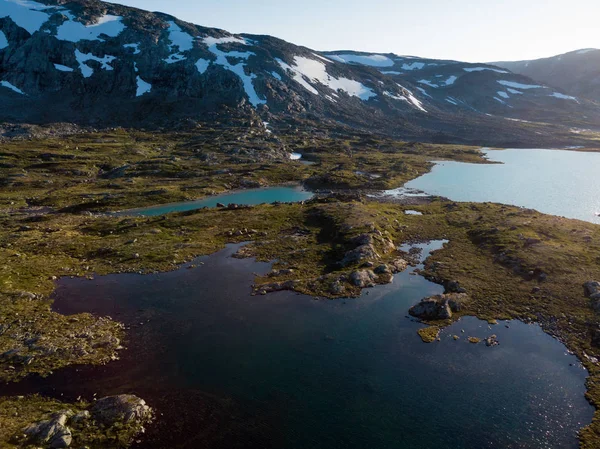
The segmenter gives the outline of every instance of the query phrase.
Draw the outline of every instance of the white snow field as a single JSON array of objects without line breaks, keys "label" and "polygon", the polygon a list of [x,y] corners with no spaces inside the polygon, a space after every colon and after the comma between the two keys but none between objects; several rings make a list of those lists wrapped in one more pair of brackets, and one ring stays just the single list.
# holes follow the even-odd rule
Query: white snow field
[{"label": "white snow field", "polygon": [[[341,55],[327,55],[332,59],[344,63],[355,63],[375,67],[390,67],[395,64],[393,60],[383,55],[376,55],[378,54],[369,55],[339,54]],[[320,56],[316,55],[320,58]]]},{"label": "white snow field", "polygon": [[293,79],[315,95],[319,95],[317,90],[309,83],[319,83],[335,91],[341,90],[347,93],[348,95],[357,97],[364,101],[377,95],[373,90],[354,80],[341,77],[337,78],[328,74],[326,68],[325,63],[309,58],[298,56],[294,56],[294,66],[291,66],[278,59],[277,61],[283,69],[291,71]]}]

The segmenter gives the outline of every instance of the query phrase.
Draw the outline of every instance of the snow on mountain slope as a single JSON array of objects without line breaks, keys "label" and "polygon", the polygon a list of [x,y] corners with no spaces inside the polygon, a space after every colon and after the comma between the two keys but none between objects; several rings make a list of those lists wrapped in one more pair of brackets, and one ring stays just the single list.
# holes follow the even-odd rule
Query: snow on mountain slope
[{"label": "snow on mountain slope", "polygon": [[95,0],[0,0],[0,101],[7,106],[0,111],[0,120],[43,122],[53,120],[122,123],[131,124],[201,118],[216,111],[237,111],[244,114],[259,114],[272,122],[276,116],[328,118],[367,127],[376,126],[391,132],[408,132],[416,134],[441,127],[449,129],[468,120],[493,122],[495,117],[525,120],[570,120],[574,117],[594,117],[584,101],[569,101],[569,96],[550,88],[530,89],[521,87],[538,85],[529,79],[497,67],[389,54],[358,53],[350,51],[321,53],[268,36],[240,35],[187,23],[165,14],[148,12]]},{"label": "snow on mountain slope", "polygon": [[[580,97],[600,102],[600,49],[583,49],[552,57],[526,61],[498,62],[494,64],[538,81],[560,89],[565,93],[565,97]],[[556,98],[564,98],[557,94]]]},{"label": "snow on mountain slope", "polygon": [[[512,73],[505,69],[488,65],[463,63],[458,61],[422,59],[412,57],[408,58],[391,54],[372,54],[325,52],[327,57],[348,63],[374,67],[384,74],[402,81],[417,84],[420,92],[434,101],[438,107],[448,109],[457,107],[483,113],[512,116],[520,111],[530,111],[533,104],[542,102],[559,106],[560,100],[577,99]],[[393,64],[377,65],[370,61],[385,61],[394,63]],[[499,84],[512,90],[498,91]]]}]

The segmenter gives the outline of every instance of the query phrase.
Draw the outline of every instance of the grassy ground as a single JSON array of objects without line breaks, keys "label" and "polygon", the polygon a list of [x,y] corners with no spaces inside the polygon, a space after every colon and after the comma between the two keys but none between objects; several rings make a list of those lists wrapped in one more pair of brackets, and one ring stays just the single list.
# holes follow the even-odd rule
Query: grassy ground
[{"label": "grassy ground", "polygon": [[[558,337],[580,357],[589,370],[588,397],[596,406],[600,401],[600,367],[585,356],[600,357],[600,348],[593,346],[600,322],[583,293],[582,283],[600,278],[600,227],[587,223],[544,215],[528,210],[492,204],[455,203],[439,200],[417,206],[369,201],[359,195],[338,195],[301,204],[264,205],[237,210],[209,209],[149,218],[96,215],[88,211],[119,209],[195,198],[244,185],[302,181],[319,188],[357,191],[396,187],[430,169],[430,160],[448,159],[483,162],[476,148],[419,144],[370,139],[360,136],[310,138],[283,135],[276,140],[236,130],[205,130],[192,135],[152,135],[121,130],[56,139],[10,142],[1,146],[0,163],[4,164],[0,203],[5,209],[0,215],[0,355],[0,381],[16,381],[30,374],[46,375],[66,365],[106,363],[115,357],[125,334],[120,325],[110,319],[83,315],[65,317],[50,310],[54,279],[61,276],[91,277],[109,273],[175,270],[182,262],[216,251],[229,242],[253,241],[238,254],[268,261],[277,259],[271,274],[256,279],[256,293],[284,287],[326,298],[358,295],[360,290],[351,280],[351,272],[365,269],[363,260],[343,266],[339,262],[358,245],[356,238],[369,235],[377,255],[370,258],[375,268],[405,255],[390,250],[387,245],[444,238],[451,242],[428,258],[424,274],[438,283],[457,279],[471,297],[461,314],[474,315],[487,320],[511,318],[540,322],[546,331]],[[17,399],[4,399],[0,407],[0,447],[4,446],[23,424],[42,419],[45,412],[77,406],[36,397],[19,399],[20,415],[12,416]],[[600,418],[597,413],[594,423],[582,432],[582,448],[600,447]],[[290,147],[316,163],[309,166],[286,160]],[[421,336],[428,341],[445,322],[437,322]],[[418,209],[423,215],[404,215],[404,209]],[[103,441],[91,439],[89,447],[102,447]],[[41,206],[54,213],[31,213]],[[387,273],[375,282],[389,282]]]}]

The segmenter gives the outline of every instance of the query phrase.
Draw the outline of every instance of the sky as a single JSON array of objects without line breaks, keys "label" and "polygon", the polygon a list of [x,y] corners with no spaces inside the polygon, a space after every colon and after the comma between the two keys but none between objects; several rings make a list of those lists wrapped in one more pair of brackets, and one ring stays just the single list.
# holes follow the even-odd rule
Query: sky
[{"label": "sky", "polygon": [[205,26],[224,29],[233,33],[267,34],[316,50],[351,50],[459,60],[471,62],[483,62],[532,59],[551,56],[582,48],[600,48],[600,33],[597,28],[600,15],[600,0],[333,0],[133,0],[111,0],[115,2],[153,11],[166,12],[183,20]]}]

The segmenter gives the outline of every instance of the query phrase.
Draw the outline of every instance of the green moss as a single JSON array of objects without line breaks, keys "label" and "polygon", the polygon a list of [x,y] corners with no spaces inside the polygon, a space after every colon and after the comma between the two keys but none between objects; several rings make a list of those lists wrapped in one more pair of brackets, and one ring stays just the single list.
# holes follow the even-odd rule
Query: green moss
[{"label": "green moss", "polygon": [[430,343],[434,342],[438,339],[440,331],[440,327],[431,326],[433,327],[428,327],[419,329],[417,332],[421,338],[424,343]]},{"label": "green moss", "polygon": [[[0,380],[17,380],[30,373],[47,374],[63,366],[81,363],[105,363],[114,357],[120,339],[126,338],[117,322],[84,314],[68,318],[52,312],[48,298],[54,289],[55,276],[91,277],[110,273],[167,271],[197,256],[213,253],[228,243],[253,241],[238,254],[276,262],[272,274],[255,279],[257,292],[276,284],[321,297],[357,296],[361,291],[346,279],[359,265],[343,267],[338,263],[356,244],[352,239],[367,232],[374,236],[381,264],[401,255],[383,251],[387,238],[396,244],[437,239],[450,240],[443,250],[435,252],[426,263],[424,275],[435,282],[458,279],[471,298],[464,311],[454,316],[471,315],[488,320],[517,318],[526,321],[537,321],[578,355],[590,372],[587,396],[595,406],[600,402],[600,368],[583,355],[600,357],[600,349],[591,343],[600,321],[583,294],[582,283],[600,277],[600,229],[594,225],[507,206],[438,201],[410,207],[349,196],[321,199],[303,204],[264,205],[238,210],[202,210],[149,218],[129,218],[73,213],[78,211],[118,209],[191,199],[238,187],[242,180],[264,184],[305,181],[314,186],[355,190],[393,188],[431,169],[431,160],[444,159],[484,162],[477,148],[409,143],[349,135],[344,138],[314,137],[308,133],[282,134],[279,141],[256,141],[235,130],[204,130],[194,134],[154,134],[126,131],[3,144],[0,159],[6,168],[0,190],[0,205],[7,208],[0,217],[0,354],[17,349],[0,361]],[[309,166],[256,155],[257,144],[267,153],[283,155],[292,147],[317,164]],[[582,448],[600,446],[600,420],[597,416],[592,425],[581,432]],[[31,210],[17,211],[21,206],[64,209],[63,213],[32,215]],[[436,326],[423,329],[418,334],[435,339],[441,323],[430,323]],[[112,178],[104,174],[128,164],[123,176]],[[23,424],[7,415],[1,415],[9,429]],[[35,412],[46,400],[26,398]],[[405,209],[418,209],[423,215],[405,216]],[[88,340],[77,336],[87,333],[95,337]],[[108,343],[93,347],[97,339]],[[9,434],[0,433],[0,443]]]}]

